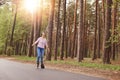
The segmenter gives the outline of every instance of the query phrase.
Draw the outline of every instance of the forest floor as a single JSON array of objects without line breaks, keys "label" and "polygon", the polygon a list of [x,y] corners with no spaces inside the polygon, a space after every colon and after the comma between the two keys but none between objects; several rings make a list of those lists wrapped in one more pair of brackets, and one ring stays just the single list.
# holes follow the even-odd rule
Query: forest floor
[{"label": "forest floor", "polygon": [[[120,71],[111,70],[107,70],[92,68],[82,67],[78,66],[74,66],[67,64],[57,64],[46,61],[45,60],[45,64],[46,68],[53,69],[61,70],[75,73],[83,74],[91,76],[102,77],[106,79],[107,80],[120,80]],[[35,64],[35,61],[22,61],[17,59],[13,57],[7,58],[9,57],[5,57],[5,59],[7,59],[19,62],[26,63]]]}]

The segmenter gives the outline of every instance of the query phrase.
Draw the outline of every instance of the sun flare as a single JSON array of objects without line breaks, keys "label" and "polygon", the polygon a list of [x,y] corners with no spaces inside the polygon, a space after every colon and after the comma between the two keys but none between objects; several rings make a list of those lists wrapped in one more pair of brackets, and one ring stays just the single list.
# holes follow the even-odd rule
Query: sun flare
[{"label": "sun flare", "polygon": [[24,7],[29,11],[32,13],[35,12],[38,6],[39,0],[24,0]]},{"label": "sun flare", "polygon": [[47,1],[43,0],[23,0],[23,6],[25,9],[31,13],[35,13],[36,11],[40,9],[44,9],[48,8],[49,4],[50,6],[50,1],[48,0]]}]

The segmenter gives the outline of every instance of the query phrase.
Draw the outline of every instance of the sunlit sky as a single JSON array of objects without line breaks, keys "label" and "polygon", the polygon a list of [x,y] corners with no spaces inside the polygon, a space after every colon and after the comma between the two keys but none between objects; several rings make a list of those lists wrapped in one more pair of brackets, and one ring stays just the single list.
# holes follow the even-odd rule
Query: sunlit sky
[{"label": "sunlit sky", "polygon": [[[41,2],[41,0],[24,0],[23,3],[23,7],[25,7],[25,9],[32,13],[38,10],[37,9],[37,8],[41,8],[41,4],[40,6]],[[47,1],[43,0],[42,4],[43,4],[42,8],[44,8],[48,6],[49,5],[49,1]]]},{"label": "sunlit sky", "polygon": [[91,4],[92,3],[96,0],[91,0]]},{"label": "sunlit sky", "polygon": [[92,4],[95,0],[86,0]]}]

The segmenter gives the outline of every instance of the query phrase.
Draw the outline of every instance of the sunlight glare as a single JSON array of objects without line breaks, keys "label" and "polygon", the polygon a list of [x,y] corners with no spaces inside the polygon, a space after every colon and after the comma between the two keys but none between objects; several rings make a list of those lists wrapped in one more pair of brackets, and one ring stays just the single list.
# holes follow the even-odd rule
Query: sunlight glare
[{"label": "sunlight glare", "polygon": [[32,13],[35,12],[38,6],[38,2],[39,4],[38,0],[24,0],[24,5],[26,9]]}]

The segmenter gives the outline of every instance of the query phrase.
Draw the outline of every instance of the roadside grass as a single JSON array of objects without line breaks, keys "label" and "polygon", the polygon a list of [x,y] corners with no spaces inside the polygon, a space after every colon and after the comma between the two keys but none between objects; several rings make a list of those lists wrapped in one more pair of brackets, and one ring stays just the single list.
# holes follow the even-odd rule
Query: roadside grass
[{"label": "roadside grass", "polygon": [[56,64],[64,64],[72,66],[82,67],[93,68],[107,70],[113,70],[120,71],[120,65],[104,64],[100,63],[98,63],[84,62],[70,61],[63,61],[60,60],[56,61],[49,61],[49,63]]},{"label": "roadside grass", "polygon": [[17,60],[28,62],[31,61],[29,62],[33,62],[37,59],[34,57],[22,56],[11,56]]},{"label": "roadside grass", "polygon": [[[120,65],[104,64],[100,62],[101,61],[97,62],[91,61],[87,59],[86,59],[82,62],[77,62],[76,60],[72,60],[69,59],[65,60],[60,60],[54,61],[56,60],[47,61],[45,60],[46,63],[57,65],[59,64],[64,65],[73,66],[80,67],[93,68],[107,70],[111,70],[120,71]],[[28,62],[35,62],[36,60],[36,58],[34,57],[20,56],[13,56],[15,59]]]}]

